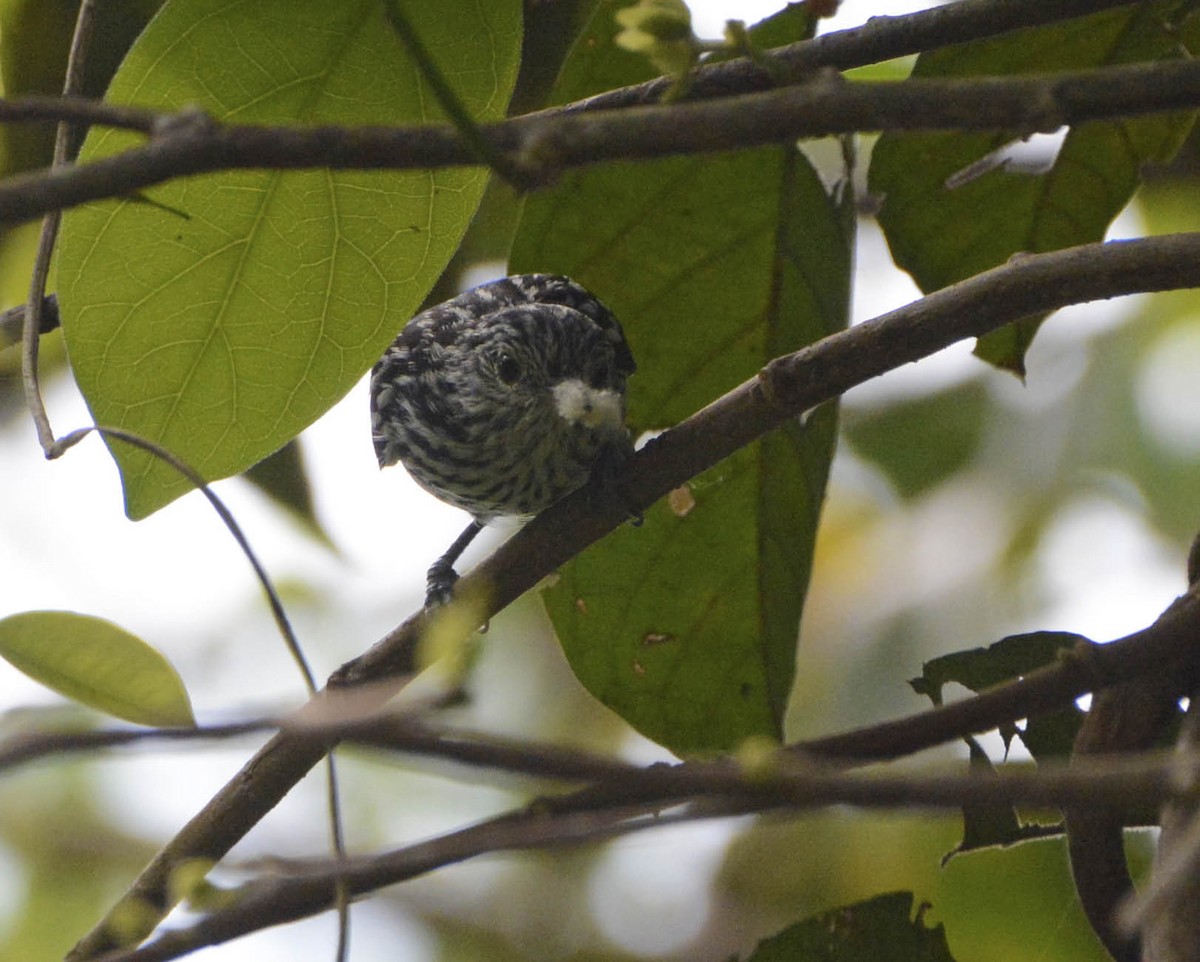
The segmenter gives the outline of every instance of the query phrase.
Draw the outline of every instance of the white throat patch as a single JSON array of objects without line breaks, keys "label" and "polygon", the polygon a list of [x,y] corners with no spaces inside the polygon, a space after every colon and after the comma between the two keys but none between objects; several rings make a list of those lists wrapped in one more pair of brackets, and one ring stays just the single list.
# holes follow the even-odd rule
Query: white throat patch
[{"label": "white throat patch", "polygon": [[578,379],[568,379],[553,386],[552,391],[557,411],[561,417],[570,423],[578,423],[592,429],[604,426],[620,429],[622,425],[621,397],[613,390],[591,388]]}]

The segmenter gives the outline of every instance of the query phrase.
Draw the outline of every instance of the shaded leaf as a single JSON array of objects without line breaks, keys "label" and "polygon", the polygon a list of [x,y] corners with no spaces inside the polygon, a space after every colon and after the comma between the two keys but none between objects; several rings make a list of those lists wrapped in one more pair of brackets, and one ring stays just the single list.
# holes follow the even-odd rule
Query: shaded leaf
[{"label": "shaded leaf", "polygon": [[[954,178],[1021,137],[1023,132],[884,134],[874,149],[869,180],[870,190],[884,198],[879,218],[897,264],[911,273],[923,291],[932,291],[1000,264],[1017,252],[1042,252],[1102,239],[1109,224],[1128,202],[1140,181],[1142,165],[1169,160],[1180,147],[1193,123],[1194,112],[1081,124],[1071,128],[1051,168],[1034,174],[999,166],[953,187]],[[1194,0],[1159,0],[923,54],[918,59],[912,76],[948,78],[1061,70],[1179,57],[1200,38],[1200,18],[1193,17]],[[1041,321],[1040,316],[1014,324],[981,339],[976,352],[991,363],[1023,375],[1025,353]]]},{"label": "shaded leaf", "polygon": [[913,918],[914,895],[910,892],[893,892],[825,912],[793,925],[771,938],[761,941],[745,962],[901,962],[953,962],[943,926],[929,927],[924,921],[925,906],[921,906]]},{"label": "shaded leaf", "polygon": [[[943,858],[943,865],[955,856],[987,848],[1010,845],[1060,835],[1062,830],[1059,825],[1043,825],[1035,823],[1023,823],[1014,806],[998,801],[979,801],[963,805],[963,838],[959,845]],[[976,774],[995,775],[995,769],[987,755],[976,739],[968,736],[965,740],[968,745],[971,771]]]},{"label": "shaded leaf", "polygon": [[292,517],[311,535],[328,547],[335,548],[332,540],[317,516],[303,456],[302,446],[298,439],[294,439],[277,451],[248,469],[242,476]]},{"label": "shaded leaf", "polygon": [[[813,14],[809,4],[802,2],[789,2],[783,9],[753,26],[748,32],[757,52],[761,53],[773,48],[811,38],[816,32],[818,21]],[[737,50],[736,55],[740,56],[741,52]]]},{"label": "shaded leaf", "polygon": [[977,381],[972,381],[928,397],[889,402],[886,406],[869,410],[857,409],[845,417],[844,435],[858,454],[874,463],[883,471],[902,497],[912,498],[922,494],[967,466],[977,452],[989,407],[986,389]]},{"label": "shaded leaf", "polygon": [[[58,95],[62,93],[69,49],[80,5],[79,0],[0,0],[0,75],[4,96],[11,98],[26,94]],[[90,97],[102,97],[120,61],[135,38],[160,6],[163,0],[128,0],[107,6],[93,21],[91,39],[80,93]],[[50,163],[56,129],[53,124],[0,124],[0,174],[6,176]]]},{"label": "shaded leaf", "polygon": [[[1041,631],[1009,636],[985,648],[977,648],[949,654],[924,663],[921,676],[909,682],[916,693],[926,695],[936,705],[942,704],[942,689],[949,683],[957,683],[975,692],[1018,678],[1054,662],[1062,651],[1068,651],[1080,644],[1091,644],[1084,636],[1068,632]],[[1027,720],[1023,730],[1011,725],[1002,726],[1000,731],[1007,744],[1015,734],[1019,736],[1036,758],[1068,756],[1083,713],[1073,706]]]},{"label": "shaded leaf", "polygon": [[[339,399],[372,364],[415,310],[450,258],[477,205],[487,177],[477,169],[434,172],[240,171],[179,180],[146,192],[151,204],[129,199],[94,203],[67,214],[57,263],[63,324],[75,375],[97,423],[122,427],[168,448],[212,480],[242,471],[283,445]],[[441,120],[434,99],[387,24],[376,0],[264,0],[170,0],[137,40],[109,89],[110,100],[174,108],[197,102],[223,120],[269,123],[403,123]],[[462,1],[410,6],[412,23],[470,112],[481,119],[501,117],[515,77],[520,42],[520,5],[514,0],[484,4]],[[185,492],[188,485],[163,463],[116,441],[111,446],[122,472],[127,514],[140,518]],[[86,141],[84,161],[111,155],[139,142],[126,132],[96,131]]]},{"label": "shaded leaf", "polygon": [[100,618],[63,611],[39,611],[16,614],[0,621],[0,655],[28,676],[51,689],[78,702],[134,723],[159,726],[186,726],[194,723],[189,697],[177,672],[157,650],[118,626]]},{"label": "shaded leaf", "polygon": [[[513,250],[513,270],[562,270],[595,291],[622,320],[640,368],[630,385],[630,419],[637,432],[673,424],[755,373],[767,359],[811,342],[846,323],[853,204],[833,204],[808,162],[790,146],[695,159],[684,158],[576,172],[527,200]],[[589,690],[642,732],[679,753],[729,749],[753,734],[779,737],[784,706],[793,681],[798,620],[807,586],[813,541],[836,431],[836,407],[830,406],[742,451],[690,482],[677,499],[651,508],[642,527],[621,529],[567,566],[546,594],[547,607],[573,669]],[[596,80],[609,85],[641,80],[639,63],[611,45],[612,23],[602,8],[569,59],[556,99],[569,101],[593,92]]]}]

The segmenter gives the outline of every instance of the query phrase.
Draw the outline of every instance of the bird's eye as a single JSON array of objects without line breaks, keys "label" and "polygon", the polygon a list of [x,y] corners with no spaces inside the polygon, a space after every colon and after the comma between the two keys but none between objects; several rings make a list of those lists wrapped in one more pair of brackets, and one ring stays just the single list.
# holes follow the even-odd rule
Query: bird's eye
[{"label": "bird's eye", "polygon": [[602,389],[608,385],[611,375],[611,369],[608,364],[603,363],[594,368],[589,379],[590,386],[596,389]]},{"label": "bird's eye", "polygon": [[515,384],[520,377],[521,373],[521,368],[519,363],[512,357],[506,354],[501,356],[497,365],[497,373],[501,381],[509,385]]}]

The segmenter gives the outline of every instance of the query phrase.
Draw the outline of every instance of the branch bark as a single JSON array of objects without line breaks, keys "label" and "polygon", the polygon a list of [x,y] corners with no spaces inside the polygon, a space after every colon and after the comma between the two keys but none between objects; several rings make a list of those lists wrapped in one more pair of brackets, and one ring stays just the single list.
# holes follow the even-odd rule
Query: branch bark
[{"label": "branch bark", "polygon": [[[1128,0],[965,0],[902,16],[875,16],[862,26],[833,32],[771,51],[771,56],[791,83],[823,67],[846,70],[962,43],[986,39],[1016,31],[1132,5]],[[769,89],[777,84],[760,66],[744,58],[701,67],[689,87],[686,99],[695,100]],[[668,78],[658,78],[648,82],[599,94],[565,109],[572,110],[611,109],[657,103],[673,82]]]},{"label": "branch bark", "polygon": [[[577,844],[695,819],[768,812],[799,811],[836,804],[867,808],[940,809],[981,802],[1010,805],[1064,806],[1090,802],[1127,804],[1133,799],[1155,800],[1171,798],[1171,763],[1160,753],[1090,768],[1006,771],[996,775],[851,775],[807,760],[779,758],[763,772],[748,771],[730,760],[614,771],[605,785],[611,801],[607,806],[560,805],[553,797],[436,838],[380,854],[336,863],[325,861],[276,867],[271,876],[247,885],[234,905],[214,911],[189,927],[168,931],[147,945],[105,955],[102,962],[161,962],[274,925],[295,921],[328,909],[339,881],[357,897],[484,854]],[[683,803],[691,803],[676,813],[662,811]]]},{"label": "branch bark", "polygon": [[[479,134],[506,169],[530,184],[547,183],[565,171],[615,160],[636,160],[725,151],[797,139],[861,131],[954,129],[1012,131],[1014,137],[1053,131],[1064,125],[1200,107],[1200,61],[1177,60],[1056,74],[872,83],[847,82],[834,72],[822,72],[792,87],[707,101],[628,109],[529,115],[479,127]],[[0,223],[18,223],[49,211],[122,196],[179,178],[230,169],[314,169],[422,170],[478,165],[478,150],[451,127],[286,127],[222,125],[197,110],[158,118],[148,144],[83,165],[13,177],[0,183]],[[79,103],[71,102],[70,118],[79,118]],[[94,120],[109,116],[107,107]]]},{"label": "branch bark", "polygon": [[1195,765],[1185,760],[1182,754],[1192,752],[1200,742],[1200,715],[1194,690],[1179,742],[1181,756],[1174,783],[1177,794],[1164,805],[1161,815],[1161,832],[1151,880],[1140,900],[1133,905],[1136,915],[1133,919],[1141,930],[1146,962],[1190,962],[1200,951],[1200,874],[1196,870],[1200,854],[1200,806],[1197,802],[1197,773]]}]

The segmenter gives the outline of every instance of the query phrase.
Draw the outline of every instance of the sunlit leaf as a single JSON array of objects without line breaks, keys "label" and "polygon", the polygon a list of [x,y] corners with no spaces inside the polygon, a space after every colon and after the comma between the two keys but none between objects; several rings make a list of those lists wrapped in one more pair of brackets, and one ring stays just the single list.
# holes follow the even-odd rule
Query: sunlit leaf
[{"label": "sunlit leaf", "polygon": [[[72,368],[97,422],[124,428],[158,443],[190,463],[210,480],[240,472],[277,449],[336,402],[375,361],[445,267],[474,211],[487,178],[479,169],[426,172],[238,171],[171,182],[136,198],[89,204],[66,217],[58,263],[58,287]],[[170,0],[138,39],[110,87],[110,100],[173,108],[198,103],[224,121],[270,123],[416,123],[442,120],[434,97],[387,24],[377,0]],[[481,119],[502,116],[515,77],[520,43],[520,4],[513,0],[483,4],[452,0],[435,5],[410,3],[414,27],[470,112]],[[187,490],[186,481],[145,453],[114,441],[129,515],[141,518]],[[95,131],[85,146],[84,161],[110,155],[139,142],[126,132]]]},{"label": "sunlit leaf", "polygon": [[[1077,125],[1071,129],[1049,169],[1031,173],[1000,164],[973,177],[963,175],[994,152],[1022,138],[1019,131],[884,134],[874,149],[869,181],[870,190],[884,199],[879,217],[897,264],[909,271],[924,291],[931,291],[1003,263],[1016,252],[1042,252],[1102,239],[1110,223],[1130,200],[1146,163],[1166,161],[1175,154],[1192,126],[1194,113],[1185,112]],[[914,77],[943,78],[1065,70],[1186,56],[1186,50],[1200,39],[1200,18],[1187,18],[1193,6],[1188,0],[1160,0],[922,54],[913,70]],[[981,338],[976,353],[992,363],[1023,375],[1024,355],[1042,319],[1034,317]]]},{"label": "sunlit leaf", "polygon": [[[709,158],[677,158],[649,164],[619,165],[576,173],[528,199],[513,250],[513,269],[563,271],[595,291],[623,321],[640,369],[630,382],[630,418],[636,432],[669,426],[755,373],[767,359],[802,346],[845,324],[852,222],[848,195],[842,208],[831,200],[808,162],[793,148],[782,146]],[[836,430],[836,409],[830,406],[722,462],[649,511],[642,527],[621,529],[567,566],[546,594],[547,606],[573,669],[590,691],[645,734],[680,753],[731,748],[751,735],[780,736],[785,702],[792,686],[799,615],[807,586],[814,534]],[[627,53],[611,48],[611,23],[603,9],[569,60],[558,95],[561,100],[584,96],[598,76],[607,84],[641,80]]]},{"label": "sunlit leaf", "polygon": [[182,726],[194,723],[188,695],[176,671],[159,652],[140,639],[112,623],[96,617],[61,611],[35,611],[13,615],[0,621],[0,656],[41,684],[80,703],[134,723],[159,726]]}]

